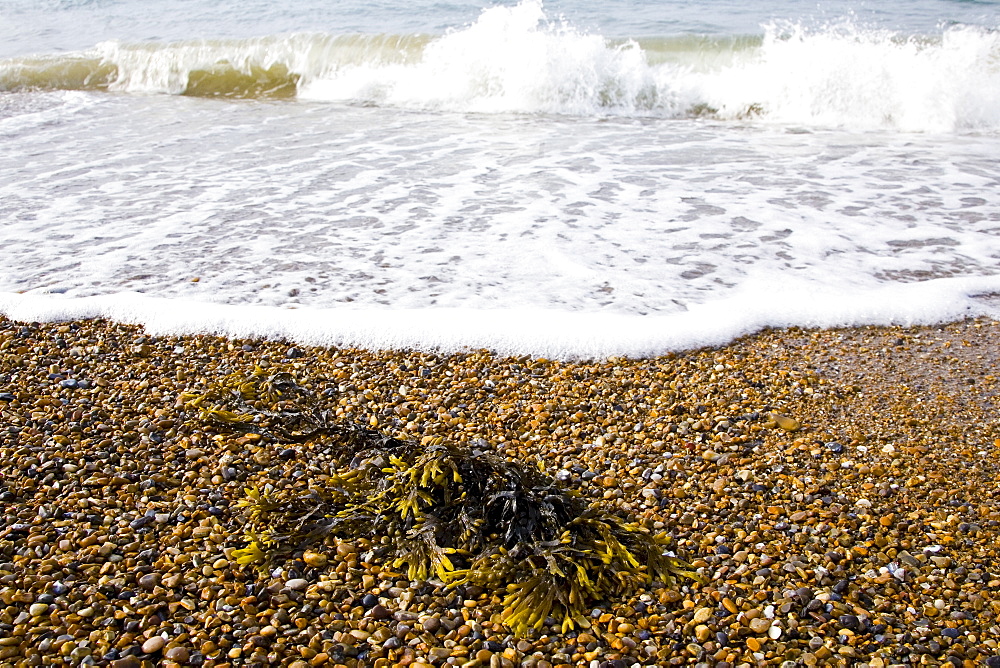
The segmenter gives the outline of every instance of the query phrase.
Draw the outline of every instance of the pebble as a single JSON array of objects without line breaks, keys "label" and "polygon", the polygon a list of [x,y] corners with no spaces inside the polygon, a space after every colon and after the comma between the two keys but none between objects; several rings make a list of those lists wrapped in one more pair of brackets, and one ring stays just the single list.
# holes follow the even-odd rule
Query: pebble
[{"label": "pebble", "polygon": [[[906,665],[962,661],[999,668],[1000,577],[983,564],[998,563],[1000,513],[984,502],[1000,492],[992,469],[1000,441],[989,403],[999,388],[992,368],[999,326],[987,320],[933,327],[764,332],[727,346],[644,360],[552,361],[468,351],[451,356],[410,351],[321,350],[263,341],[153,337],[135,327],[98,322],[35,324],[0,320],[0,502],[0,664],[12,630],[45,663],[140,668],[139,651],[186,665],[425,665],[479,661],[481,666],[666,665],[671,661],[705,666],[863,664],[885,668],[897,660],[877,657],[886,646],[907,649]],[[520,460],[538,457],[566,485],[671,538],[671,548],[706,577],[706,584],[639,587],[628,600],[602,602],[589,627],[562,634],[556,627],[517,639],[496,621],[504,591],[454,592],[432,583],[411,583],[378,558],[378,538],[354,545],[332,539],[274,567],[275,580],[238,565],[231,553],[245,487],[293,480],[305,490],[319,484],[328,460],[320,440],[286,445],[248,434],[221,435],[177,405],[177,395],[237,368],[255,365],[289,373],[328,397],[331,415],[408,438],[444,436]]]},{"label": "pebble", "polygon": [[109,665],[113,668],[140,668],[142,664],[138,657],[130,655],[130,656],[112,660]]},{"label": "pebble", "polygon": [[712,616],[713,612],[712,608],[706,607],[701,608],[697,609],[693,617],[693,621],[698,624],[702,623],[706,621]]},{"label": "pebble", "polygon": [[799,430],[802,426],[800,422],[794,418],[781,414],[776,413],[772,415],[772,419],[776,422],[777,426],[786,431],[794,432]]},{"label": "pebble", "polygon": [[385,606],[380,604],[376,604],[371,609],[369,614],[373,619],[380,620],[385,620],[392,617],[391,611]]},{"label": "pebble", "polygon": [[158,652],[165,646],[166,642],[162,636],[154,635],[143,642],[142,647],[142,652],[146,654],[150,654]]},{"label": "pebble", "polygon": [[164,654],[164,657],[170,660],[180,663],[187,663],[190,657],[190,653],[187,648],[179,646],[169,648]]},{"label": "pebble", "polygon": [[162,575],[158,573],[149,573],[140,577],[138,581],[139,586],[145,589],[152,589],[160,583]]},{"label": "pebble", "polygon": [[317,568],[322,568],[327,565],[328,561],[327,555],[317,551],[307,550],[303,555],[303,561],[309,566]]}]

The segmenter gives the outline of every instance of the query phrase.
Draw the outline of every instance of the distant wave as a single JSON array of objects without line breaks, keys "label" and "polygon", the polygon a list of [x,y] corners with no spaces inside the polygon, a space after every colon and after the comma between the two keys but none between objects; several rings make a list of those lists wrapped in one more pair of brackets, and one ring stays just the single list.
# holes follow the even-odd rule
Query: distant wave
[{"label": "distant wave", "polygon": [[300,34],[237,40],[200,40],[163,44],[153,43],[129,44],[105,42],[86,52],[48,56],[25,57],[0,61],[0,91],[40,90],[88,90],[240,98],[295,97],[303,79],[315,78],[330,69],[397,65],[419,60],[423,48],[431,39],[425,35],[347,35],[339,36]]},{"label": "distant wave", "polygon": [[776,122],[796,125],[939,132],[1000,130],[1000,33],[980,27],[953,25],[936,35],[910,36],[845,24],[810,30],[796,24],[765,25],[762,35],[719,38],[692,36],[618,41],[583,32],[547,16],[539,3],[528,0],[516,6],[487,8],[475,24],[435,37],[420,35],[336,35],[302,34],[233,40],[130,44],[107,42],[81,53],[0,60],[0,91],[63,89],[241,98],[293,98],[423,110],[486,113],[539,113],[590,116],[620,115],[671,118],[709,117],[725,121]]}]

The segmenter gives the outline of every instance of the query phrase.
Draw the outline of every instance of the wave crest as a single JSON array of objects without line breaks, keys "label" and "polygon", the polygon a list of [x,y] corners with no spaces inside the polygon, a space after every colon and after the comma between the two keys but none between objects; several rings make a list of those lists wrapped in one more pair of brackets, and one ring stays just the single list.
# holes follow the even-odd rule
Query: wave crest
[{"label": "wave crest", "polygon": [[148,44],[103,43],[86,53],[0,61],[0,90],[43,89],[98,90],[239,98],[286,97],[433,111],[492,113],[540,113],[591,116],[621,115],[678,118],[709,116],[718,120],[768,122],[794,125],[939,132],[1000,130],[1000,33],[980,27],[952,26],[933,36],[907,36],[845,24],[810,30],[796,24],[765,25],[762,36],[696,37],[610,40],[549,18],[538,1],[526,0],[515,6],[486,8],[475,23],[434,38],[422,35],[290,35],[251,39]]}]

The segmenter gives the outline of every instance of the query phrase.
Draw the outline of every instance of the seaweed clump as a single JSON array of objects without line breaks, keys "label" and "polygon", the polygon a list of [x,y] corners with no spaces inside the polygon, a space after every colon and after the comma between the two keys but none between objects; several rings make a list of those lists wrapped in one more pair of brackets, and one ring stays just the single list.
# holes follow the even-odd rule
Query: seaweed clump
[{"label": "seaweed clump", "polygon": [[330,413],[322,409],[314,394],[297,383],[292,375],[286,372],[269,373],[257,365],[251,374],[247,375],[237,372],[228,375],[202,392],[191,391],[181,394],[177,402],[188,409],[196,409],[202,418],[209,423],[235,431],[260,434],[278,442],[302,442],[328,431],[333,427]]},{"label": "seaweed clump", "polygon": [[[504,592],[502,620],[517,636],[542,627],[550,617],[561,621],[564,631],[581,624],[589,607],[596,601],[622,596],[655,580],[669,583],[678,578],[699,579],[686,563],[666,552],[670,541],[614,513],[597,508],[560,486],[540,469],[503,459],[491,452],[428,438],[421,442],[396,439],[357,425],[335,423],[314,406],[296,408],[286,402],[309,395],[289,378],[270,379],[258,370],[251,378],[230,377],[207,395],[187,395],[181,399],[212,422],[245,430],[248,425],[263,425],[269,434],[308,434],[323,441],[336,454],[330,475],[307,485],[248,487],[244,498],[246,547],[233,553],[239,563],[265,568],[279,559],[293,556],[331,536],[346,538],[384,536],[381,558],[414,580],[436,579],[449,586],[473,585]],[[225,407],[220,399],[233,398]]]}]

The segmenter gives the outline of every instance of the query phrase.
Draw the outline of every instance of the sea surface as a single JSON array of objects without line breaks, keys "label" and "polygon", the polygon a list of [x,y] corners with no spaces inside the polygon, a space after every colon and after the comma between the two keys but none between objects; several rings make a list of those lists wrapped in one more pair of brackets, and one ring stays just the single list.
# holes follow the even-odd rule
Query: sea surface
[{"label": "sea surface", "polygon": [[721,343],[764,327],[940,322],[980,314],[1000,316],[1000,6],[996,0],[917,0],[904,2],[676,0],[367,1],[273,0],[5,0],[0,3],[0,313],[24,320],[102,316],[146,325],[152,332],[279,336],[301,343],[455,350],[470,347],[550,357],[635,356]]}]

